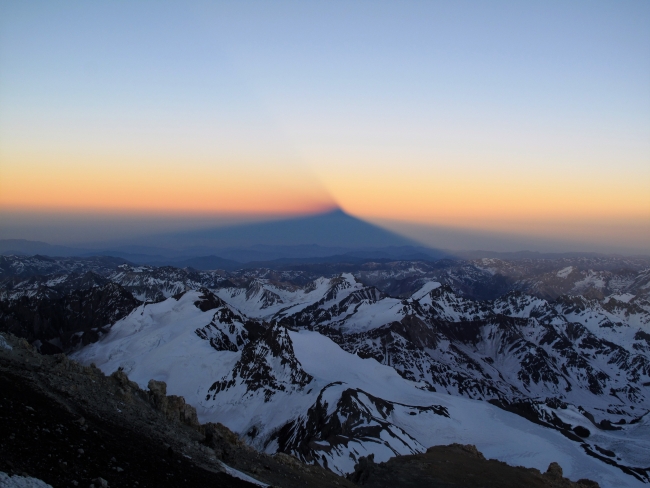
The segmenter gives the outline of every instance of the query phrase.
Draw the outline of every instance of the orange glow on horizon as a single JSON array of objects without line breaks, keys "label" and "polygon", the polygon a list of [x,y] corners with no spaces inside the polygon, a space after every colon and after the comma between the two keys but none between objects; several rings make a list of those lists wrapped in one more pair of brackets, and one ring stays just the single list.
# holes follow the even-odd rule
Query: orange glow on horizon
[{"label": "orange glow on horizon", "polygon": [[0,210],[64,212],[143,213],[165,215],[203,215],[218,214],[241,215],[293,215],[321,213],[340,206],[351,214],[366,218],[408,221],[414,223],[504,229],[524,222],[608,219],[636,220],[650,222],[650,199],[644,190],[642,180],[618,189],[610,184],[606,197],[594,199],[594,188],[589,186],[565,185],[542,181],[526,186],[468,177],[463,179],[450,177],[438,180],[401,175],[386,177],[349,174],[328,179],[327,186],[332,196],[316,181],[258,168],[253,174],[246,171],[200,171],[198,175],[172,170],[167,165],[157,170],[135,166],[130,172],[124,167],[111,171],[75,165],[25,167],[3,167],[0,171]]},{"label": "orange glow on horizon", "polygon": [[375,219],[399,220],[417,223],[469,227],[502,229],[536,221],[585,221],[618,219],[650,222],[650,197],[645,190],[645,183],[640,180],[619,189],[612,182],[608,188],[602,183],[602,198],[594,197],[600,193],[587,183],[581,187],[574,183],[540,182],[528,185],[501,183],[469,176],[463,180],[452,178],[437,180],[400,178],[365,180],[359,189],[345,183],[331,190],[333,195],[349,213]]},{"label": "orange glow on horizon", "polygon": [[466,172],[449,170],[414,173],[392,167],[389,171],[380,167],[369,173],[367,162],[332,165],[331,172],[320,175],[320,180],[309,173],[286,165],[280,167],[272,161],[231,160],[212,164],[197,160],[182,161],[178,156],[156,161],[109,157],[89,158],[93,164],[80,157],[49,157],[14,153],[0,165],[0,211],[48,214],[99,215],[128,218],[137,216],[194,218],[227,217],[234,221],[315,214],[341,207],[352,215],[373,221],[391,221],[424,225],[541,235],[546,233],[558,236],[588,234],[597,240],[598,222],[624,222],[643,233],[650,227],[650,197],[642,177],[633,181],[615,180],[586,176],[582,179],[555,180],[533,175],[526,179],[520,174],[491,174],[486,171]]},{"label": "orange glow on horizon", "polygon": [[232,162],[228,164],[199,165],[186,163],[144,164],[135,161],[114,163],[104,161],[92,166],[76,160],[44,164],[27,159],[18,164],[0,166],[0,210],[43,212],[96,212],[103,213],[176,215],[189,214],[198,216],[215,214],[272,216],[277,215],[297,215],[323,212],[337,207],[327,192],[317,181],[299,173],[292,178],[269,167],[253,167],[245,162]]}]

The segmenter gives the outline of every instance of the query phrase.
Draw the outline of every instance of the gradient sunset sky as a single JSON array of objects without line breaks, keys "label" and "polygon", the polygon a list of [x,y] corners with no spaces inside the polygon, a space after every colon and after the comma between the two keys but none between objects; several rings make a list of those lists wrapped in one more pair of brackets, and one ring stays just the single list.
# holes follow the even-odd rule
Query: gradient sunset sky
[{"label": "gradient sunset sky", "polygon": [[[481,243],[470,236],[493,234],[527,239],[527,248],[552,240],[583,249],[650,253],[650,1],[325,1],[321,2],[13,1],[0,1],[0,238],[31,238],[63,243],[89,241],[98,236],[89,223],[105,222],[113,234],[311,213],[339,207],[349,213],[399,231],[432,245],[474,249]],[[455,228],[467,241],[441,242]]]}]

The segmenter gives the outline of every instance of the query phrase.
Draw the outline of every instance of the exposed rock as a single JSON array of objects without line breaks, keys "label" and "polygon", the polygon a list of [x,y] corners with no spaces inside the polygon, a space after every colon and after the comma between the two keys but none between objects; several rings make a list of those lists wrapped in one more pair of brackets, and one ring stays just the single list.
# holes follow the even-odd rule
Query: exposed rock
[{"label": "exposed rock", "polygon": [[457,444],[453,443],[448,447],[455,447],[459,448],[468,453],[478,458],[479,459],[485,460],[486,459],[483,454],[479,451],[478,450],[475,445],[471,445],[469,444],[465,445]]},{"label": "exposed rock", "polygon": [[374,462],[374,454],[371,454],[367,456],[360,457],[353,473],[349,477],[350,480],[360,485],[365,485],[374,470],[375,472],[376,465]]},{"label": "exposed rock", "polygon": [[328,459],[333,460],[333,456],[344,456],[356,460],[357,446],[361,440],[368,441],[381,445],[396,455],[418,453],[426,450],[419,442],[402,429],[390,423],[391,416],[396,410],[402,414],[416,414],[425,413],[448,417],[448,410],[444,407],[435,405],[427,406],[413,406],[398,404],[378,398],[359,389],[346,388],[342,383],[332,383],[322,389],[316,401],[309,409],[306,415],[286,424],[271,436],[269,442],[277,442],[279,451],[293,455],[305,462],[321,464],[333,470],[337,467],[328,465]]},{"label": "exposed rock", "polygon": [[139,390],[137,383],[129,380],[128,376],[124,372],[122,368],[120,368],[111,374],[111,378],[115,380],[120,386],[123,390],[128,391],[132,391]]},{"label": "exposed rock", "polygon": [[528,488],[598,488],[598,483],[585,479],[574,482],[562,477],[561,469],[557,463],[552,463],[547,472],[543,475],[536,469],[509,466],[501,461],[488,460],[472,445],[453,444],[448,446],[435,446],[428,449],[426,453],[392,458],[386,462],[375,464],[371,456],[360,458],[355,467],[355,471],[347,477],[356,484],[369,488],[392,488],[398,486],[402,488],[436,488],[458,486],[466,488],[519,488],[524,486]]},{"label": "exposed rock", "polygon": [[[243,349],[241,357],[229,374],[212,384],[205,399],[214,398],[221,392],[241,383],[246,385],[246,390],[253,393],[260,392],[268,402],[277,391],[301,391],[312,381],[313,377],[304,371],[300,363],[295,356],[291,340],[285,327],[274,325],[266,330],[264,334],[255,341],[247,343]],[[274,368],[272,363],[278,359],[282,368]]]},{"label": "exposed rock", "polygon": [[158,381],[151,379],[148,384],[150,400],[154,407],[165,415],[168,419],[180,422],[190,426],[196,427],[200,426],[195,407],[186,403],[183,397],[174,395],[166,396],[166,382]]},{"label": "exposed rock", "polygon": [[284,453],[278,452],[273,455],[274,459],[283,464],[295,467],[302,469],[306,465],[299,460],[295,457]]},{"label": "exposed rock", "polygon": [[563,471],[560,465],[556,462],[552,462],[547,469],[547,470],[544,475],[552,479],[562,479],[563,477]]},{"label": "exposed rock", "polygon": [[97,478],[93,480],[95,487],[100,488],[106,488],[109,486],[107,480],[104,479],[100,477]]},{"label": "exposed rock", "polygon": [[225,302],[210,291],[206,288],[200,288],[202,295],[199,296],[199,300],[194,303],[195,306],[204,312],[221,307],[227,306]]},{"label": "exposed rock", "polygon": [[38,345],[39,351],[46,354],[52,354],[71,351],[80,346],[97,341],[99,337],[107,331],[110,325],[130,313],[140,302],[121,286],[115,283],[107,283],[87,289],[77,289],[61,296],[53,291],[32,295],[24,295],[12,300],[0,300],[0,330],[12,333]]},{"label": "exposed rock", "polygon": [[220,423],[210,423],[203,424],[202,428],[205,435],[204,444],[214,450],[216,457],[227,463],[232,461],[232,459],[238,449],[251,449],[234,433]]}]

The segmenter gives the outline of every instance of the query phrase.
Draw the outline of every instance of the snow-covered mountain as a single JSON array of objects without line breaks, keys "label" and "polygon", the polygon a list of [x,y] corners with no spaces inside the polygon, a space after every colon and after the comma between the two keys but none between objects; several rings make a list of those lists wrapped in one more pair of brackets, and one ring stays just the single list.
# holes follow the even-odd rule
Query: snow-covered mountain
[{"label": "snow-covered mountain", "polygon": [[[193,291],[157,304],[141,306],[128,317],[116,323],[106,336],[75,354],[76,359],[95,363],[107,372],[122,366],[131,379],[142,385],[152,378],[166,381],[169,389],[190,399],[197,407],[201,420],[221,421],[257,447],[270,452],[280,450],[343,473],[352,471],[356,460],[361,456],[373,453],[379,462],[394,455],[421,452],[431,445],[459,442],[476,444],[486,455],[515,464],[544,469],[551,461],[560,460],[568,476],[577,478],[597,475],[604,485],[635,486],[635,478],[626,476],[618,469],[585,454],[585,442],[573,442],[557,432],[537,425],[488,403],[431,391],[421,383],[406,380],[391,367],[347,352],[321,333],[306,330],[294,331],[276,324],[263,329],[254,321],[247,322],[228,305],[202,291]],[[629,456],[645,454],[642,421],[619,431],[604,431],[596,437],[601,444],[625,441],[639,444]],[[576,409],[568,406],[562,417],[578,426],[595,430],[589,420]],[[206,330],[210,330],[229,337],[229,342],[212,341]]]},{"label": "snow-covered mountain", "polygon": [[48,276],[75,273],[84,273],[91,271],[101,274],[110,274],[120,265],[126,263],[125,259],[102,256],[96,256],[85,258],[54,258],[47,256],[38,255],[32,256],[18,256],[12,255],[4,256],[0,255],[0,281],[12,277],[24,278],[32,276]]},{"label": "snow-covered mountain", "polygon": [[560,295],[579,295],[600,300],[611,295],[620,301],[644,302],[648,308],[650,258],[576,258],[503,260],[486,258],[471,261],[444,259],[436,261],[404,261],[394,260],[361,263],[347,262],[278,265],[272,269],[264,268],[243,268],[237,271],[198,271],[191,268],[140,266],[130,264],[121,259],[102,256],[86,258],[52,258],[45,256],[0,256],[0,289],[28,292],[39,286],[62,288],[72,278],[90,273],[118,283],[147,301],[157,301],[168,297],[180,290],[195,288],[199,285],[211,288],[220,288],[230,286],[245,287],[257,278],[281,286],[305,286],[320,277],[333,277],[345,272],[352,273],[359,282],[376,287],[391,296],[407,298],[428,282],[434,281],[451,286],[458,294],[478,300],[495,299],[510,291],[516,290],[553,301]]},{"label": "snow-covered mountain", "polygon": [[[429,446],[454,442],[475,444],[486,456],[544,470],[552,460],[560,463],[570,478],[595,478],[604,486],[635,486],[650,481],[650,272],[636,262],[617,268],[609,262],[587,269],[560,259],[550,271],[548,263],[502,263],[492,259],[453,264],[387,263],[333,276],[316,276],[305,270],[274,271],[261,269],[227,273],[121,265],[90,280],[74,274],[14,279],[2,293],[2,307],[20,300],[37,300],[48,290],[61,300],[68,296],[74,279],[90,290],[112,285],[136,298],[130,312],[110,318],[97,335],[97,341],[74,352],[74,357],[110,373],[120,367],[142,387],[152,379],[167,381],[168,392],[183,396],[198,409],[200,420],[222,422],[254,446],[268,452],[282,451],[341,473],[350,473],[359,458],[372,453],[379,462],[395,455],[424,452]],[[477,287],[484,275],[507,284],[505,293],[492,300],[476,300],[467,290]],[[562,295],[554,280],[571,280]],[[531,283],[547,283],[537,294]]]}]

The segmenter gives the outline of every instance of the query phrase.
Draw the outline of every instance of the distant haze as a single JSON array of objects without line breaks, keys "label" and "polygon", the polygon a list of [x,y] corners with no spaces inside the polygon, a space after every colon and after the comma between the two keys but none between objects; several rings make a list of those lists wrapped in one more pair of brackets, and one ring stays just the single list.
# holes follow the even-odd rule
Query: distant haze
[{"label": "distant haze", "polygon": [[[205,250],[201,254],[218,253],[223,248],[265,245],[307,245],[366,248],[412,245],[450,251],[485,250],[503,252],[513,252],[525,250],[544,252],[593,252],[627,254],[650,254],[650,237],[649,226],[635,226],[625,222],[604,222],[579,225],[571,222],[564,223],[564,228],[550,232],[542,224],[536,229],[522,224],[520,233],[497,232],[484,228],[465,228],[385,220],[363,221],[334,208],[324,213],[293,216],[162,216],[78,215],[53,214],[0,216],[0,239],[26,239],[87,249],[105,250],[136,246],[153,246],[158,248],[179,249],[199,248]],[[546,225],[559,226],[563,223],[546,223]]]}]

